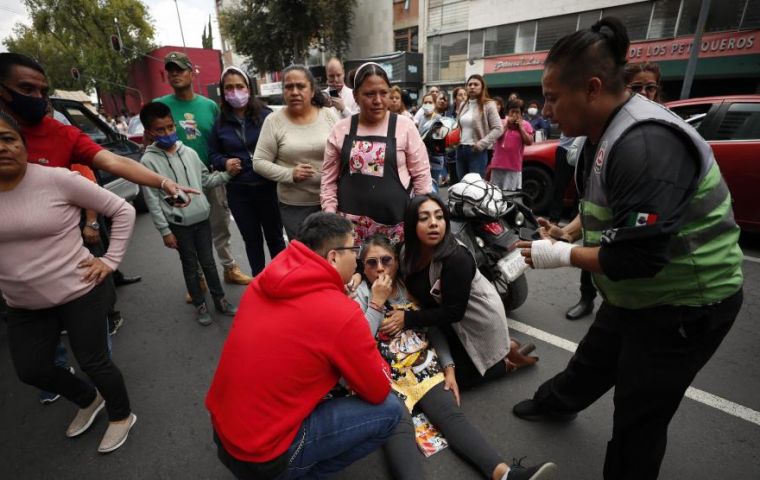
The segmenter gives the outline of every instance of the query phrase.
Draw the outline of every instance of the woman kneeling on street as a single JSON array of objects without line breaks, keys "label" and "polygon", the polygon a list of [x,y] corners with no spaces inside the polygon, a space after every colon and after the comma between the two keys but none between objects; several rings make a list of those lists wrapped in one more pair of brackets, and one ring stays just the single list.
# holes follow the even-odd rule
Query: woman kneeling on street
[{"label": "woman kneeling on street", "polygon": [[455,369],[446,338],[437,327],[406,328],[391,336],[377,331],[385,315],[395,311],[402,312],[416,311],[417,307],[398,278],[398,260],[396,249],[385,235],[373,235],[366,240],[361,255],[365,278],[357,290],[356,299],[362,307],[373,335],[377,339],[379,351],[390,367],[393,389],[407,408],[395,431],[384,446],[393,478],[420,480],[425,478],[421,457],[415,445],[415,428],[410,414],[416,405],[443,434],[451,447],[481,471],[485,477],[495,479],[544,479],[555,468],[550,463],[529,467],[514,466],[510,469],[499,454],[485,439],[477,428],[470,423],[460,408],[460,398],[455,373]]},{"label": "woman kneeling on street", "polygon": [[[87,430],[104,407],[108,413],[109,425],[98,449],[101,454],[118,449],[124,442],[137,417],[132,413],[122,374],[109,357],[106,315],[113,300],[113,289],[105,287],[104,280],[117,268],[125,253],[135,220],[135,210],[121,198],[68,169],[28,164],[26,146],[17,123],[0,111],[0,219],[0,288],[7,303],[8,338],[12,360],[19,379],[23,382],[64,397],[77,404],[80,409],[66,431],[67,438],[76,437]],[[82,208],[94,210],[112,219],[110,244],[104,257],[92,257],[84,245],[79,227]],[[94,385],[72,374],[68,369],[55,366],[54,357],[61,330],[67,330],[71,349],[82,369]]]}]

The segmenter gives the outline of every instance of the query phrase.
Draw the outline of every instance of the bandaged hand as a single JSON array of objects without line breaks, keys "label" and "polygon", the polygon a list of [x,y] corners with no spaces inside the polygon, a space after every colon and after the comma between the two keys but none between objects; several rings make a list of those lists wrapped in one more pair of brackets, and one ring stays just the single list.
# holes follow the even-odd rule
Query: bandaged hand
[{"label": "bandaged hand", "polygon": [[523,249],[522,254],[526,258],[526,262],[530,264],[537,269],[548,269],[572,266],[571,261],[571,250],[577,246],[577,245],[559,241],[556,242],[546,239],[531,242],[528,248]]}]

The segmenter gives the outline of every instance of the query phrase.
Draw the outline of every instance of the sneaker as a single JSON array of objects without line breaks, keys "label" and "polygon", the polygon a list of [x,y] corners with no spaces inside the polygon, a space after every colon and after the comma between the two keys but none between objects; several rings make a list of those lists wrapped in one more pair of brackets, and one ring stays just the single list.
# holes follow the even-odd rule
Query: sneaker
[{"label": "sneaker", "polygon": [[137,418],[135,414],[131,413],[126,422],[110,422],[108,427],[99,446],[98,451],[100,453],[108,453],[114,451],[124,444],[127,439],[129,432],[136,422]]},{"label": "sneaker", "polygon": [[227,316],[234,316],[237,312],[237,307],[232,304],[225,298],[218,299],[220,300],[215,300],[215,308],[217,312]]},{"label": "sneaker", "polygon": [[109,336],[114,336],[123,324],[124,320],[119,311],[114,311],[108,318],[109,332]]},{"label": "sneaker", "polygon": [[547,462],[532,466],[525,467],[520,464],[524,457],[518,460],[513,460],[513,464],[503,480],[551,480],[557,478],[558,470],[557,466],[553,463]]},{"label": "sneaker", "polygon": [[84,433],[92,424],[97,415],[105,406],[105,401],[98,391],[96,389],[96,397],[88,407],[79,410],[77,414],[69,426],[66,432],[67,437],[72,438]]},{"label": "sneaker", "polygon": [[208,310],[207,304],[205,302],[195,308],[198,314],[197,319],[200,324],[204,326],[207,326],[211,324],[213,320],[211,315]]},{"label": "sneaker", "polygon": [[237,265],[233,265],[224,269],[224,281],[229,284],[248,285],[252,281],[252,277],[249,276],[243,273]]},{"label": "sneaker", "polygon": [[571,412],[565,412],[553,411],[541,406],[540,403],[533,399],[529,399],[521,402],[513,407],[513,411],[514,415],[522,419],[530,421],[545,421],[564,422],[573,420],[577,417],[577,413]]},{"label": "sneaker", "polygon": [[[208,289],[207,284],[203,275],[201,275],[200,278],[200,283],[201,291],[205,293]],[[189,292],[186,292],[185,301],[188,304],[192,304],[192,298]]]},{"label": "sneaker", "polygon": [[[44,391],[40,391],[39,396],[39,402],[44,405],[48,405],[53,403],[61,397],[60,394]],[[68,366],[68,370],[72,375],[75,374],[75,370],[73,366]]]}]

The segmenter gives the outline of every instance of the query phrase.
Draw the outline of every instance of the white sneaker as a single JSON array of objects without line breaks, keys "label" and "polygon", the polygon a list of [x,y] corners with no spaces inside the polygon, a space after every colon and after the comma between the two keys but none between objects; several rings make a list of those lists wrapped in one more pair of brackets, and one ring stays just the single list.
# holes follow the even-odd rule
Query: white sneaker
[{"label": "white sneaker", "polygon": [[96,397],[90,405],[84,409],[80,409],[66,431],[66,436],[72,438],[84,433],[92,424],[97,415],[105,406],[105,402],[103,398],[96,389]]},{"label": "white sneaker", "polygon": [[129,432],[136,422],[137,418],[135,414],[131,413],[127,421],[122,423],[111,422],[108,427],[105,433],[98,449],[98,453],[108,453],[114,451],[124,444],[127,439]]}]

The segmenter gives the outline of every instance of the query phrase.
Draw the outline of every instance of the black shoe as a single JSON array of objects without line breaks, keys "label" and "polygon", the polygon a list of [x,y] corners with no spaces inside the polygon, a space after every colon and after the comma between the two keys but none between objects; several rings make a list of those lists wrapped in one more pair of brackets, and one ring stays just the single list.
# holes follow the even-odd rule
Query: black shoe
[{"label": "black shoe", "polygon": [[594,309],[594,302],[593,298],[584,298],[582,297],[578,303],[569,309],[566,313],[566,318],[569,320],[576,320],[586,316],[592,313]]},{"label": "black shoe", "polygon": [[557,478],[558,470],[557,466],[553,463],[547,462],[532,466],[526,467],[521,465],[522,458],[518,460],[513,459],[513,463],[506,477],[506,480],[551,480]]},{"label": "black shoe", "polygon": [[577,413],[569,413],[554,411],[544,408],[535,399],[528,399],[516,404],[513,408],[514,415],[522,419],[530,421],[541,421],[564,422],[573,420],[577,417]]},{"label": "black shoe", "polygon": [[141,276],[138,275],[134,276],[126,276],[122,274],[118,269],[113,275],[114,282],[117,287],[131,284],[136,283],[141,281]]}]

